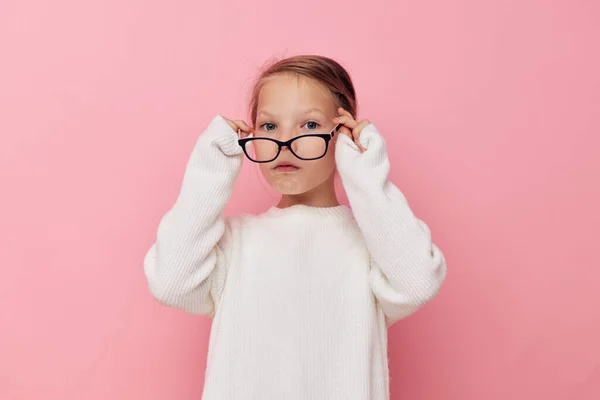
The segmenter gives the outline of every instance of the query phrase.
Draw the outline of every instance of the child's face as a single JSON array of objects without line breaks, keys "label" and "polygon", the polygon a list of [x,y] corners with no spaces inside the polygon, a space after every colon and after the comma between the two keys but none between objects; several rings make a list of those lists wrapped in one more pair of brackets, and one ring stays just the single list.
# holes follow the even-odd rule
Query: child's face
[{"label": "child's face", "polygon": [[[337,107],[330,92],[318,82],[302,76],[287,74],[278,74],[270,77],[264,82],[259,94],[254,133],[255,137],[268,137],[282,141],[286,141],[301,135],[328,133],[336,126],[332,121],[337,115]],[[334,136],[324,157],[308,161],[297,158],[287,147],[283,147],[279,155],[274,161],[259,164],[264,177],[270,185],[284,195],[296,195],[306,193],[331,181],[335,170],[334,148],[336,136]],[[313,141],[302,139],[297,142],[303,153],[316,157],[324,152],[323,143],[318,140]],[[294,166],[281,166],[282,162]]]}]

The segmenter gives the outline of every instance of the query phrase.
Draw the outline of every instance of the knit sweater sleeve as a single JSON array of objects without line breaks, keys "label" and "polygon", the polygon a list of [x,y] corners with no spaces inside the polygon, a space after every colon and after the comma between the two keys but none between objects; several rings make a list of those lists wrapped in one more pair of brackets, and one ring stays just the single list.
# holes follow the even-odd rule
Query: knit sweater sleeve
[{"label": "knit sweater sleeve", "polygon": [[384,140],[372,123],[364,128],[359,139],[361,144],[366,150],[361,153],[356,144],[345,135],[340,136],[336,145],[336,160],[339,172],[354,215],[365,241],[371,257],[371,269],[369,281],[373,293],[385,315],[388,326],[414,312],[436,296],[446,276],[446,262],[440,249],[433,243],[430,230],[426,224],[414,215],[404,195],[388,178],[390,167]]},{"label": "knit sweater sleeve", "polygon": [[212,316],[217,306],[226,275],[227,259],[233,244],[229,220],[222,216],[223,209],[233,191],[234,182],[240,170],[242,162],[242,150],[237,141],[237,134],[221,116],[217,115],[198,139],[187,164],[179,194],[174,204],[161,219],[156,236],[156,241],[147,252],[144,261],[144,269],[151,295],[164,304],[191,313]]}]

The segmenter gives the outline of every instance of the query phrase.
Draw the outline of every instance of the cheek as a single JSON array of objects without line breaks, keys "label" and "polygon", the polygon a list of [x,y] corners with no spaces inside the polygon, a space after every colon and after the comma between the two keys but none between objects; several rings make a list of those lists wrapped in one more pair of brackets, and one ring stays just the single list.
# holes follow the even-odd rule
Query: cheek
[{"label": "cheek", "polygon": [[307,179],[311,179],[317,184],[328,178],[332,173],[335,169],[335,159],[332,154],[328,154],[321,159],[312,162],[305,170]]},{"label": "cheek", "polygon": [[335,143],[330,143],[329,149],[324,157],[318,160],[306,162],[306,176],[313,180],[318,184],[321,183],[331,175],[336,168],[335,155],[334,148],[335,150]]},{"label": "cheek", "polygon": [[260,170],[263,176],[268,177],[271,173],[272,172],[271,168],[270,163],[264,164],[265,163],[261,163],[259,164],[258,165]]},{"label": "cheek", "polygon": [[333,141],[329,144],[329,147],[327,153],[323,159],[323,163],[333,169],[336,167],[335,156],[335,151],[336,143],[337,142]]}]

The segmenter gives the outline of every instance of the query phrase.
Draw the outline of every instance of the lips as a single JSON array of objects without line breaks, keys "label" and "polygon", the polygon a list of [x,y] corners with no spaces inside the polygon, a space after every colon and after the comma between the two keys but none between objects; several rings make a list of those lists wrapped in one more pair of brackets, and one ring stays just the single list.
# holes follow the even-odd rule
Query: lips
[{"label": "lips", "polygon": [[273,168],[277,171],[282,172],[291,172],[295,171],[299,169],[299,167],[291,163],[287,162],[283,162],[278,164]]}]

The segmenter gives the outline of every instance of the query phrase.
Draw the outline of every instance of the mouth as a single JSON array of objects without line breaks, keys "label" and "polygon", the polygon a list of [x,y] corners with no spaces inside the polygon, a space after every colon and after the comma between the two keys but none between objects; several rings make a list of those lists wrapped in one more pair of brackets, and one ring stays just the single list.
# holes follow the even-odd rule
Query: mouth
[{"label": "mouth", "polygon": [[294,172],[300,169],[299,167],[294,164],[287,162],[284,162],[277,164],[274,168],[275,171],[280,172]]}]

